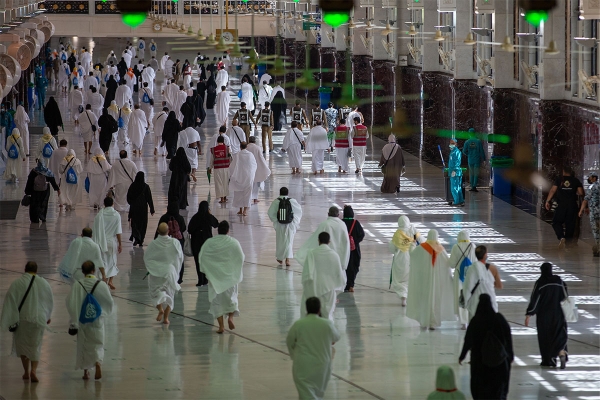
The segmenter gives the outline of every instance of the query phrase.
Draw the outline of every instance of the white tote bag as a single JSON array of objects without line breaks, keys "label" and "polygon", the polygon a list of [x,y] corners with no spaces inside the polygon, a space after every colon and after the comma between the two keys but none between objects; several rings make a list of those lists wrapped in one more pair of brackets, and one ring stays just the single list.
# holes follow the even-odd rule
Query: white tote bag
[{"label": "white tote bag", "polygon": [[578,309],[573,299],[569,297],[565,289],[564,284],[562,287],[565,295],[565,299],[561,301],[561,306],[566,322],[573,323],[578,321]]}]

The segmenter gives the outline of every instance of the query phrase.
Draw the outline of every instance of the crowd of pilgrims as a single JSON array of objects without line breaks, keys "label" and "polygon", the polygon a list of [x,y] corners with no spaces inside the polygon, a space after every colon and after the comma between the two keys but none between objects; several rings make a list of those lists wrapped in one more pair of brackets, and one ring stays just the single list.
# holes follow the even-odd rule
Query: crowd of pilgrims
[{"label": "crowd of pilgrims", "polygon": [[[89,52],[71,50],[68,44],[50,54],[45,76],[56,81],[59,93],[69,97],[69,113],[84,139],[85,153],[91,155],[86,167],[64,139],[58,140],[59,127],[64,126],[57,101],[51,96],[44,109],[46,127],[35,149],[29,144],[28,116],[21,104],[13,115],[4,104],[2,123],[7,129],[6,146],[9,157],[4,178],[15,183],[20,177],[20,162],[31,156],[38,162],[28,175],[22,204],[28,206],[31,223],[45,222],[51,190],[58,192],[58,205],[72,211],[81,201],[84,188],[89,194],[89,206],[99,210],[92,229],[86,228],[72,244],[59,268],[62,277],[75,284],[68,300],[72,321],[71,328],[78,336],[78,369],[95,369],[99,379],[103,349],[85,349],[84,342],[104,335],[100,318],[93,327],[77,322],[76,311],[98,284],[85,279],[97,275],[107,284],[98,286],[97,298],[102,303],[102,318],[111,314],[113,279],[118,272],[116,255],[122,251],[120,212],[127,212],[133,246],[144,246],[149,214],[156,214],[151,188],[124,148],[130,145],[134,155],[141,155],[142,142],[150,129],[154,133],[154,156],[165,156],[169,161],[170,179],[167,208],[144,255],[150,292],[158,312],[157,320],[166,324],[184,274],[184,254],[194,257],[199,286],[209,285],[210,312],[219,321],[219,333],[224,333],[224,318],[234,330],[233,317],[238,314],[237,286],[242,280],[243,251],[238,241],[228,236],[229,224],[212,216],[208,202],[202,201],[188,225],[179,211],[187,209],[188,182],[197,180],[198,155],[202,154],[198,132],[206,117],[205,106],[225,118],[207,149],[207,170],[214,172],[218,199],[227,203],[229,180],[234,192],[234,207],[240,207],[239,215],[246,215],[248,205],[258,202],[258,189],[270,173],[263,154],[273,150],[272,131],[287,125],[285,93],[280,86],[270,87],[271,79],[262,79],[257,91],[251,75],[242,76],[241,104],[230,130],[226,128],[230,94],[225,92],[222,104],[218,89],[229,85],[228,71],[232,64],[227,57],[210,61],[199,54],[192,63],[171,60],[167,53],[157,61],[155,42],[150,42],[151,61],[144,66],[145,42],[137,46],[139,64],[131,68],[137,49],[129,44],[119,61],[112,51],[105,64],[92,67]],[[396,231],[388,246],[393,258],[389,287],[397,293],[408,317],[418,321],[423,328],[434,330],[445,321],[458,321],[466,332],[460,363],[471,350],[471,391],[474,398],[506,398],[513,355],[510,327],[498,309],[494,290],[503,288],[497,268],[486,261],[488,250],[471,242],[467,231],[461,231],[449,256],[439,242],[436,230],[430,230],[425,241],[406,216],[399,217]],[[276,261],[287,266],[294,257],[303,267],[302,315],[311,314],[308,306],[314,297],[319,299],[319,314],[332,321],[338,292],[354,292],[361,261],[360,244],[366,235],[351,206],[344,206],[342,219],[336,207],[331,207],[326,219],[293,257],[293,241],[303,213],[298,201],[290,198],[285,187],[267,212],[276,232]],[[333,103],[323,111],[317,104],[308,113],[297,104],[289,111],[293,121],[285,136],[282,148],[288,155],[292,173],[300,173],[302,147],[313,154],[313,173],[323,173],[323,152],[335,150],[339,173],[347,173],[350,148],[356,163],[356,173],[362,173],[368,134],[357,106],[336,108]],[[563,369],[567,360],[566,322],[559,304],[566,296],[566,284],[552,273],[552,265],[545,263],[532,294],[526,317],[537,315],[538,336],[543,366],[557,366],[557,356]],[[405,161],[394,137],[390,135],[379,162],[384,168],[383,192],[398,192]],[[40,342],[34,346],[16,333],[16,349],[33,367],[24,374],[34,380],[42,337],[33,320],[16,330],[39,336]],[[295,381],[300,393],[323,393],[329,378],[319,379],[319,389],[295,369]],[[40,285],[38,297],[46,302],[39,310],[41,325],[50,322],[53,295]],[[154,83],[157,70],[165,70],[164,107],[154,107]],[[2,328],[13,326],[20,315],[9,308],[20,300],[9,296],[3,307]],[[500,360],[491,366],[487,349],[490,330],[504,352]],[[28,262],[24,279],[14,284],[16,292],[30,286],[38,267]],[[250,122],[262,130],[262,151],[249,132]],[[119,159],[109,162],[108,151],[113,142],[120,148]],[[192,68],[197,68],[198,84],[192,88]],[[239,72],[242,61],[234,60],[233,64]],[[303,127],[310,129],[309,138],[304,138]],[[233,162],[220,163],[233,153]],[[212,229],[218,228],[218,236],[213,238]]]}]

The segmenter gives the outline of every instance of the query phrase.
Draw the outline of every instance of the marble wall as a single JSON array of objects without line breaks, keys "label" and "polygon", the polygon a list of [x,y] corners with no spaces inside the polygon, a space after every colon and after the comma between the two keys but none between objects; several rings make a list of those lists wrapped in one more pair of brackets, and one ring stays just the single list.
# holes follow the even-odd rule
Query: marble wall
[{"label": "marble wall", "polygon": [[[355,88],[354,98],[355,100],[355,104],[360,106],[360,110],[364,117],[366,125],[371,125],[372,117],[372,97],[373,93],[372,84],[373,84],[372,79],[373,69],[372,65],[373,61],[372,57],[363,55],[354,55],[352,58],[352,77]],[[349,106],[353,106],[350,103]]]},{"label": "marble wall", "polygon": [[[395,83],[396,79],[395,74],[396,68],[394,62],[378,60],[373,60],[373,79],[374,83],[378,89],[375,89],[373,94],[375,99],[371,107],[373,115],[372,121],[373,130],[382,137],[386,137],[389,130],[389,118],[393,116],[395,100],[394,98],[395,92]],[[367,108],[369,104],[362,107]]]}]

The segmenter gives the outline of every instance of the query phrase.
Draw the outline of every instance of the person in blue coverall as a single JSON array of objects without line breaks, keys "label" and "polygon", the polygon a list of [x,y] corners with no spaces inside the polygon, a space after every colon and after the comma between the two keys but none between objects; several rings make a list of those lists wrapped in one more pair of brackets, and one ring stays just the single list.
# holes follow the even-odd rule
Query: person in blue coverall
[{"label": "person in blue coverall", "polygon": [[473,127],[469,129],[470,137],[464,144],[462,152],[467,157],[470,183],[471,187],[470,191],[474,192],[478,192],[477,187],[478,180],[481,164],[486,161],[486,154],[481,140],[476,137]]},{"label": "person in blue coverall", "polygon": [[460,150],[456,146],[456,141],[451,138],[449,148],[450,146],[450,152],[448,166],[448,175],[450,178],[451,191],[455,205],[460,207],[464,207],[464,199],[462,189],[462,173],[461,164],[462,154]]}]

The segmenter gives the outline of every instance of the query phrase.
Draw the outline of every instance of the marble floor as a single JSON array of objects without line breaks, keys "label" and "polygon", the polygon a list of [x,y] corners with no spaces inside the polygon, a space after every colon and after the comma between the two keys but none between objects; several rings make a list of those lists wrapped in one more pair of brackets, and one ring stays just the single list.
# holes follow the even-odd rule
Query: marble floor
[{"label": "marble floor", "polygon": [[[379,188],[382,178],[376,166],[384,142],[371,137],[363,175],[338,175],[334,155],[326,155],[325,175],[310,175],[310,155],[304,155],[304,174],[291,176],[285,153],[266,155],[272,174],[248,216],[241,219],[231,207],[218,205],[205,175],[190,187],[187,220],[194,214],[200,201],[209,199],[213,214],[232,223],[231,235],[241,242],[246,258],[239,296],[241,316],[236,321],[237,330],[217,336],[215,322],[208,313],[207,288],[197,288],[193,259],[187,257],[185,277],[168,328],[156,322],[148,292],[143,261],[144,248],[133,248],[126,239],[118,261],[120,272],[115,281],[115,311],[107,321],[103,380],[84,382],[75,367],[76,340],[67,334],[68,316],[63,306],[69,287],[58,278],[57,267],[69,244],[85,226],[91,225],[96,212],[87,206],[87,194],[75,211],[60,211],[52,199],[46,225],[29,224],[27,208],[21,208],[15,220],[0,221],[0,304],[10,283],[19,276],[27,260],[37,260],[41,275],[49,281],[55,294],[55,306],[50,327],[45,335],[38,375],[41,383],[22,382],[20,360],[10,356],[11,334],[0,331],[0,397],[7,399],[297,399],[285,339],[289,327],[299,317],[301,293],[300,266],[294,261],[289,269],[278,265],[274,256],[275,234],[266,212],[282,185],[302,204],[304,215],[293,247],[298,248],[326,216],[328,206],[351,204],[368,234],[361,246],[363,258],[355,292],[340,294],[334,322],[342,334],[333,363],[333,375],[325,397],[331,399],[422,399],[435,388],[435,370],[445,363],[455,369],[459,389],[469,396],[469,366],[456,363],[464,336],[457,323],[447,323],[435,331],[422,331],[416,322],[407,318],[397,295],[388,289],[392,255],[386,249],[400,215],[406,214],[423,234],[435,227],[449,252],[460,229],[468,229],[474,242],[488,246],[491,260],[499,267],[505,287],[497,292],[500,310],[511,324],[515,354],[511,378],[510,399],[600,399],[600,314],[599,265],[586,242],[569,252],[559,251],[551,226],[485,192],[467,193],[465,208],[452,208],[445,204],[442,171],[412,156],[406,154],[407,170],[400,195],[381,194]],[[569,362],[566,370],[541,369],[535,328],[524,327],[524,311],[541,262],[552,262],[579,305],[580,321],[569,326]],[[152,137],[147,135],[142,156],[133,158],[152,188],[157,214],[149,220],[150,233],[165,210],[168,179],[166,160],[153,156]],[[16,184],[0,183],[0,200],[21,199],[25,181]],[[80,158],[85,159],[81,137],[68,122],[65,136]],[[214,114],[209,109],[207,120],[200,130],[203,142],[216,132]],[[237,81],[232,80],[232,111],[236,110]],[[128,239],[130,228],[123,217],[123,237]],[[275,134],[276,149],[280,148],[282,133]],[[58,98],[63,111],[66,107],[66,98]],[[114,146],[110,155],[114,159],[118,150]]]}]

